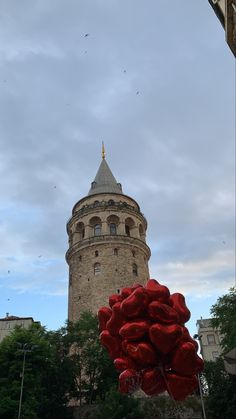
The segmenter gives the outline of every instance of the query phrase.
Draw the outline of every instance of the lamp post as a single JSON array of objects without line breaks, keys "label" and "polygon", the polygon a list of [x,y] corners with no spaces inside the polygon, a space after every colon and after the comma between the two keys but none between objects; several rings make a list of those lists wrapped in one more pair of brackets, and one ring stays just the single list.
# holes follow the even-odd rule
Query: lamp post
[{"label": "lamp post", "polygon": [[[202,388],[200,378],[200,374],[198,373],[197,375],[199,387],[201,402],[203,415],[203,419],[206,419],[206,415],[204,403]],[[195,334],[193,337],[194,339],[199,341],[200,343],[200,348],[201,346],[201,339],[202,335]]]},{"label": "lamp post", "polygon": [[23,354],[22,375],[21,373],[21,384],[20,395],[18,413],[18,419],[20,419],[21,415],[22,398],[23,392],[24,378],[25,368],[26,354],[33,351],[32,350],[36,347],[36,345],[30,346],[26,343],[25,344],[17,343],[19,347],[19,352],[20,350]]}]

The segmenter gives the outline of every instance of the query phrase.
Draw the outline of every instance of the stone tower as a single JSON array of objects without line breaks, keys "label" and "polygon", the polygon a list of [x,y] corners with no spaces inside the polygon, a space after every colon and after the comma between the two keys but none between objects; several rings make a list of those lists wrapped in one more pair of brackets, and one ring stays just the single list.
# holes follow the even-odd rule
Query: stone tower
[{"label": "stone tower", "polygon": [[150,257],[150,250],[145,241],[147,222],[136,201],[122,192],[121,184],[117,183],[105,159],[105,153],[103,147],[102,161],[87,196],[79,200],[75,205],[72,211],[72,216],[66,225],[69,238],[69,248],[66,254],[66,259],[69,266],[69,308],[68,319],[73,322],[77,321],[82,311],[90,310],[95,314],[99,307],[108,304],[108,295],[119,292],[122,287],[138,283],[144,284],[149,277],[148,261]]}]

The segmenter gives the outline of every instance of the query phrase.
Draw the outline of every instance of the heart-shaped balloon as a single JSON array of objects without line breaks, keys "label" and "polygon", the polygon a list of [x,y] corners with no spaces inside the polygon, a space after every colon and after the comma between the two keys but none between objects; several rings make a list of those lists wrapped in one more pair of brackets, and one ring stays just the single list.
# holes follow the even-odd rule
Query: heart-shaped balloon
[{"label": "heart-shaped balloon", "polygon": [[189,310],[186,305],[185,301],[185,297],[180,293],[175,293],[170,296],[170,301],[173,308],[178,312],[180,320],[180,323],[183,324],[187,322],[190,318],[191,314]]},{"label": "heart-shaped balloon", "polygon": [[159,284],[159,282],[154,279],[149,279],[146,285],[146,290],[151,301],[156,300],[168,304],[169,300],[170,293],[168,288],[166,286]]},{"label": "heart-shaped balloon", "polygon": [[198,381],[196,376],[188,377],[183,377],[179,375],[173,374],[166,374],[165,378],[168,392],[171,397],[175,400],[178,401],[183,401],[188,395],[194,393],[192,392],[198,388]]},{"label": "heart-shaped balloon", "polygon": [[126,298],[122,301],[121,306],[121,310],[124,315],[129,318],[133,318],[138,317],[143,313],[148,305],[149,301],[147,294],[144,287],[138,287]]},{"label": "heart-shaped balloon", "polygon": [[121,341],[120,337],[111,335],[108,330],[104,330],[100,335],[100,341],[103,346],[108,350],[109,354],[112,359],[118,358],[122,356],[122,350]]},{"label": "heart-shaped balloon", "polygon": [[151,319],[157,321],[161,323],[170,324],[178,323],[179,321],[179,316],[175,309],[168,305],[160,302],[158,301],[153,301],[149,304],[148,308],[148,312]]},{"label": "heart-shaped balloon", "polygon": [[127,344],[126,350],[129,356],[130,357],[134,360],[135,360],[137,364],[143,367],[148,367],[159,364],[158,363],[158,357],[157,353],[154,348],[150,343],[146,342],[141,342],[139,343],[135,342],[131,342]]},{"label": "heart-shaped balloon", "polygon": [[136,321],[131,321],[127,322],[120,328],[119,333],[123,339],[132,340],[139,340],[148,334],[150,324],[148,321],[144,320],[134,320]]},{"label": "heart-shaped balloon", "polygon": [[126,320],[124,315],[121,311],[120,309],[121,303],[119,302],[117,303],[115,303],[112,308],[112,313],[111,317],[107,323],[106,326],[107,330],[111,333],[110,334],[115,336],[119,334],[119,331],[123,324],[125,324]]},{"label": "heart-shaped balloon", "polygon": [[156,395],[162,393],[167,390],[165,382],[163,377],[159,369],[157,368],[153,368],[151,369],[147,369],[143,372],[142,379],[141,389],[148,395]]},{"label": "heart-shaped balloon", "polygon": [[141,377],[139,373],[138,373],[133,369],[127,369],[121,373],[119,377],[119,390],[121,393],[130,394],[134,393],[136,391],[140,388],[141,381]]},{"label": "heart-shaped balloon", "polygon": [[119,371],[123,371],[127,369],[135,369],[137,368],[134,361],[129,357],[125,357],[125,356],[121,358],[116,358],[114,361],[114,365],[117,370]]},{"label": "heart-shaped balloon", "polygon": [[182,330],[181,326],[176,324],[174,325],[168,325],[168,326],[157,323],[151,326],[149,330],[150,339],[153,344],[158,350],[164,354],[167,354],[172,351],[177,344],[180,339],[182,335]]},{"label": "heart-shaped balloon", "polygon": [[112,313],[112,310],[108,307],[102,307],[98,310],[98,314],[99,328],[100,332],[106,329],[106,325],[108,321],[111,317]]},{"label": "heart-shaped balloon", "polygon": [[184,342],[178,346],[175,350],[173,354],[171,363],[171,367],[175,373],[176,373],[183,376],[191,376],[196,374],[197,373],[198,363],[199,363],[198,358],[200,359],[197,354],[194,345],[190,342]]}]

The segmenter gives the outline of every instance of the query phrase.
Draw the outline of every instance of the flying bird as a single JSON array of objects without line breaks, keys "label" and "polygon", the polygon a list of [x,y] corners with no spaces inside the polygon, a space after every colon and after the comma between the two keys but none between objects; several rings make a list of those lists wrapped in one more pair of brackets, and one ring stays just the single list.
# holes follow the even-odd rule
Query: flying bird
[{"label": "flying bird", "polygon": [[139,95],[140,92],[138,91],[136,91],[136,95]]},{"label": "flying bird", "polygon": [[53,187],[56,188],[56,186]]},{"label": "flying bird", "polygon": [[10,274],[10,270],[8,270],[8,274]]},{"label": "flying bird", "polygon": [[126,70],[123,70],[123,73],[126,73]]},{"label": "flying bird", "polygon": [[43,255],[39,255],[38,258],[41,258],[42,256]]},{"label": "flying bird", "polygon": [[89,35],[89,33],[87,33],[83,36],[86,37],[90,36]]}]

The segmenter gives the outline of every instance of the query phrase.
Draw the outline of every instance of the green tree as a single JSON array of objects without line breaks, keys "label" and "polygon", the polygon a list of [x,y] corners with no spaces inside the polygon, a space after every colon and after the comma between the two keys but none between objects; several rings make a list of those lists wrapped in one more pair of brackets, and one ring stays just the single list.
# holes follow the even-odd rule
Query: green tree
[{"label": "green tree", "polygon": [[206,399],[206,411],[208,419],[231,419],[234,417],[236,409],[236,376],[231,375],[226,372],[224,367],[224,363],[222,358],[218,358],[215,362],[211,361],[205,361],[204,371],[202,374],[204,375],[207,382],[208,391],[208,395]]},{"label": "green tree", "polygon": [[212,326],[219,329],[221,336],[222,334],[222,339],[221,344],[225,353],[236,347],[236,287],[234,287],[229,290],[229,293],[217,299],[217,303],[212,306],[211,310],[211,314],[214,316],[212,320]]},{"label": "green tree", "polygon": [[22,419],[51,419],[66,418],[68,398],[74,384],[73,365],[69,357],[61,356],[59,349],[56,344],[52,345],[50,341],[50,335],[44,328],[34,323],[28,330],[20,327],[15,328],[11,335],[5,338],[0,345],[0,415],[1,419],[13,419],[17,418],[19,402],[21,381],[21,376],[23,361],[23,354],[19,346],[27,344],[27,348],[32,348],[31,352],[26,353],[26,359],[25,366],[21,416]]},{"label": "green tree", "polygon": [[114,385],[107,393],[106,398],[99,404],[98,408],[98,412],[95,419],[140,419],[144,417],[142,410],[140,406],[140,401],[131,396],[124,395],[117,391]]},{"label": "green tree", "polygon": [[70,323],[65,329],[61,329],[61,333],[66,337],[67,343],[70,347],[70,356],[74,366],[77,379],[77,392],[75,396],[79,399],[80,405],[84,403],[89,404],[93,403],[96,400],[97,396],[104,399],[106,393],[112,384],[117,381],[118,374],[117,373],[112,362],[109,357],[106,350],[102,347],[99,341],[99,332],[97,316],[94,315],[89,312],[82,313],[79,321],[74,324]]}]

